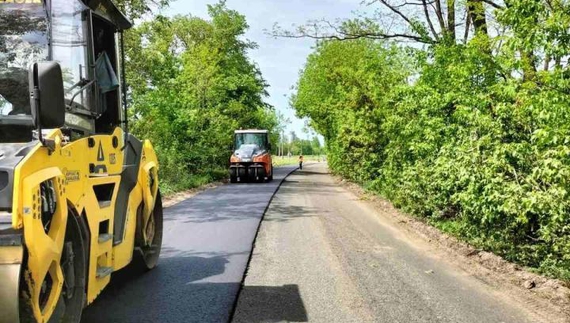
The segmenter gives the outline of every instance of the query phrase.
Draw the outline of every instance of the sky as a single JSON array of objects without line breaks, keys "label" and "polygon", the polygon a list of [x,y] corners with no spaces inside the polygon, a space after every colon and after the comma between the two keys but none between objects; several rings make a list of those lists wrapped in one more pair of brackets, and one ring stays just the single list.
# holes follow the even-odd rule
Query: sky
[{"label": "sky", "polygon": [[[294,110],[289,107],[289,98],[292,93],[291,87],[295,85],[299,77],[299,72],[303,67],[307,57],[312,51],[314,40],[306,39],[290,39],[280,38],[276,39],[266,34],[265,30],[271,30],[276,22],[285,29],[291,29],[292,24],[301,25],[310,20],[320,19],[324,18],[333,21],[339,18],[351,18],[356,10],[361,9],[360,0],[227,0],[226,5],[231,9],[236,10],[245,16],[250,28],[244,37],[258,44],[258,49],[250,51],[249,56],[261,69],[263,76],[270,86],[268,90],[270,96],[265,100],[292,122],[287,125],[286,132],[295,131],[298,137],[307,138],[302,130],[305,122],[295,117]],[[187,14],[208,19],[207,4],[217,4],[217,0],[176,0],[164,13],[168,15]]]}]

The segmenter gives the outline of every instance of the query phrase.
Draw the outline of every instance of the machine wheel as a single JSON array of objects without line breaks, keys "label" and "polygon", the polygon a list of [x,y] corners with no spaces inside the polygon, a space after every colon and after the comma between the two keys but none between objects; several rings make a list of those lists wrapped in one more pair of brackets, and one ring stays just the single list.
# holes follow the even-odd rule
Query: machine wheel
[{"label": "machine wheel", "polygon": [[[82,232],[80,223],[81,219],[70,213],[68,217],[68,222],[66,230],[66,235],[60,265],[62,269],[64,278],[64,286],[54,311],[48,322],[53,323],[80,323],[82,312],[86,302],[87,255],[88,251]],[[22,278],[22,293],[20,299],[20,322],[36,322],[30,307],[28,306],[29,298],[27,291],[27,286]],[[46,292],[49,292],[51,286],[46,286]],[[42,284],[49,284],[45,280]]]},{"label": "machine wheel", "polygon": [[258,179],[257,181],[261,183],[265,182],[266,175],[265,168],[260,168],[258,172]]},{"label": "machine wheel", "polygon": [[256,177],[256,173],[254,168],[249,168],[248,170],[247,177],[247,181],[251,183],[255,183],[257,181]]},{"label": "machine wheel", "polygon": [[73,229],[68,225],[67,235],[61,262],[66,282],[64,285],[68,285],[67,280],[73,280],[72,284],[70,283],[66,292],[65,287],[57,307],[63,302],[65,309],[64,315],[59,322],[63,322],[68,323],[81,321],[81,315],[86,302],[87,259],[88,251],[88,246],[83,242],[88,240],[81,236],[80,219],[70,213],[68,220],[72,225]]},{"label": "machine wheel", "polygon": [[271,173],[268,177],[268,181],[272,181],[273,180],[274,168],[272,164],[271,169]]},{"label": "machine wheel", "polygon": [[146,235],[152,237],[152,243],[144,242],[138,246],[138,252],[135,251],[133,262],[133,265],[138,269],[142,269],[146,271],[153,269],[157,265],[162,245],[163,229],[163,212],[162,201],[160,191],[158,191],[157,194],[154,210],[153,210],[149,221],[147,225],[143,230],[146,230]]},{"label": "machine wheel", "polygon": [[237,183],[237,169],[233,168],[230,168],[229,173],[229,179],[230,183]]},{"label": "machine wheel", "polygon": [[240,182],[244,182],[248,180],[248,176],[247,169],[245,167],[242,167],[238,168],[238,174],[240,181]]}]

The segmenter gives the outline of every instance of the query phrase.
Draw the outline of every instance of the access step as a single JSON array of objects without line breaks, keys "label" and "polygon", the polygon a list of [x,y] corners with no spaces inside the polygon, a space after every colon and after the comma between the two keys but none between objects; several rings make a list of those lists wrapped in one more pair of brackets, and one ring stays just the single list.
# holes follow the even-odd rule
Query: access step
[{"label": "access step", "polygon": [[108,276],[113,272],[113,268],[111,267],[97,267],[96,276],[99,280]]},{"label": "access step", "polygon": [[101,244],[106,242],[112,239],[113,235],[111,234],[100,234],[98,238],[98,242]]}]

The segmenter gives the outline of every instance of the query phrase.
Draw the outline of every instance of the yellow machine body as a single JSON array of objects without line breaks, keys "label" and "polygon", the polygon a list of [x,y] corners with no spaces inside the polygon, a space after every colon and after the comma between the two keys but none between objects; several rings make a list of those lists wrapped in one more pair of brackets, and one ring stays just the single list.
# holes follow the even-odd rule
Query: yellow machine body
[{"label": "yellow machine body", "polygon": [[[98,275],[98,269],[111,267],[113,272],[130,264],[133,255],[138,215],[144,228],[153,210],[158,189],[157,173],[158,169],[157,157],[149,141],[144,141],[137,182],[129,194],[123,236],[119,244],[114,245],[112,237],[114,226],[115,210],[124,162],[125,146],[123,129],[117,127],[113,134],[92,136],[65,144],[61,131],[56,130],[49,134],[48,138],[55,141],[55,149],[51,151],[39,143],[31,149],[14,170],[14,190],[12,218],[12,228],[22,231],[24,260],[22,256],[22,247],[12,246],[0,246],[0,274],[3,286],[9,276],[12,281],[11,287],[0,293],[0,303],[13,309],[18,298],[10,294],[19,283],[17,277],[20,273],[14,266],[24,263],[22,276],[29,292],[27,300],[37,322],[47,322],[55,309],[64,284],[62,269],[60,265],[68,216],[82,217],[87,226],[89,235],[86,290],[87,304],[92,303],[110,281],[110,275]],[[40,183],[52,180],[57,200],[57,207],[51,221],[49,230],[45,231],[41,216]],[[40,288],[49,275],[52,288],[48,298],[40,300]]]},{"label": "yellow machine body", "polygon": [[125,74],[126,58],[123,33],[133,25],[111,0],[42,0],[38,1],[0,1],[0,16],[19,23],[7,23],[0,32],[0,42],[7,44],[1,48],[4,66],[0,70],[0,323],[37,322],[80,322],[83,307],[93,302],[109,283],[112,273],[132,263],[135,256],[140,256],[142,268],[151,269],[157,264],[162,240],[162,206],[158,183],[158,160],[150,141],[140,141],[128,132],[128,93]]}]

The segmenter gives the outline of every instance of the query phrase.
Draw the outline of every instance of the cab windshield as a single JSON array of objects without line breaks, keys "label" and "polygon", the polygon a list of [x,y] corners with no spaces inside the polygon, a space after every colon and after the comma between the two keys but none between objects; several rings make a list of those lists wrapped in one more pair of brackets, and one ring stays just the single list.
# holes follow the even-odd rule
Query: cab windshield
[{"label": "cab windshield", "polygon": [[45,7],[40,0],[33,0],[26,3],[0,3],[0,60],[0,124],[10,124],[9,120],[28,119],[31,113],[30,108],[28,77],[28,68],[33,62],[48,60],[48,26]]},{"label": "cab windshield", "polygon": [[267,134],[263,133],[239,133],[235,135],[235,148],[238,149],[243,145],[256,145],[263,149],[267,149]]}]

